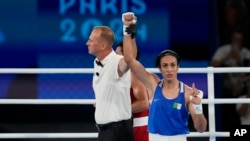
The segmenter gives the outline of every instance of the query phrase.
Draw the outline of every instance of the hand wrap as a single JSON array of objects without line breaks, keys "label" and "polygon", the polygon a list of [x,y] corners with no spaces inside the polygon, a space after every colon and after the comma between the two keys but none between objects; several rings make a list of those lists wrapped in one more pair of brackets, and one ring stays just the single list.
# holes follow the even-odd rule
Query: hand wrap
[{"label": "hand wrap", "polygon": [[[136,34],[136,29],[137,31],[136,24],[137,20],[135,19],[133,19],[132,24],[128,26],[124,25],[123,26],[123,34],[126,35],[131,35],[131,38],[134,38]],[[122,15],[122,19],[123,23],[125,20],[123,15],[127,14],[131,14],[134,15],[134,13],[132,12],[127,12],[123,14]]]},{"label": "hand wrap", "polygon": [[137,31],[137,29],[136,24],[131,24],[130,26],[126,27],[125,32],[130,35],[131,35],[132,40],[135,36]]},{"label": "hand wrap", "polygon": [[[203,91],[199,91],[201,92],[195,96],[197,96],[201,99],[201,103],[199,104],[193,104],[192,102],[194,109],[195,113],[198,114],[202,114],[203,112],[202,101],[203,95]],[[190,96],[190,100],[194,99],[193,98],[193,96]]]}]

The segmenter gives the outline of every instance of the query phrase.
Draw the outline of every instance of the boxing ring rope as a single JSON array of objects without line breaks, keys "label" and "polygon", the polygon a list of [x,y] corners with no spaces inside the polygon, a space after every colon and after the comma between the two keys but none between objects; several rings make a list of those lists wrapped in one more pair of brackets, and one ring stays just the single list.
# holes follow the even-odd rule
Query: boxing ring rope
[{"label": "boxing ring rope", "polygon": [[[186,136],[191,137],[209,137],[209,141],[216,141],[216,137],[229,137],[229,132],[216,132],[215,125],[215,104],[219,104],[242,103],[250,103],[250,99],[237,98],[233,99],[234,98],[226,99],[215,99],[214,94],[214,73],[243,73],[250,72],[250,67],[240,67],[220,68],[209,67],[205,68],[180,68],[178,73],[207,73],[208,89],[208,98],[203,100],[203,104],[208,104],[208,116],[209,126],[208,132],[201,133],[197,132],[192,132]],[[55,138],[97,138],[97,133],[0,133],[0,139],[21,139],[38,138],[42,139]],[[26,74],[49,73],[53,74],[64,73],[93,73],[93,68],[33,68],[29,69],[23,68],[0,68],[0,74],[8,74],[13,73]],[[78,100],[80,99],[0,99],[0,104],[93,104],[94,100],[90,99]],[[156,68],[147,68],[148,71],[155,73],[159,73],[159,70]]]},{"label": "boxing ring rope", "polygon": [[[97,138],[98,134],[99,133],[0,133],[0,139],[49,139],[70,138],[70,139],[77,138]],[[191,137],[207,137],[211,136],[224,137],[229,137],[229,133],[225,132],[219,132],[215,133],[212,135],[208,132],[200,133],[194,132],[192,132],[186,136]]]}]

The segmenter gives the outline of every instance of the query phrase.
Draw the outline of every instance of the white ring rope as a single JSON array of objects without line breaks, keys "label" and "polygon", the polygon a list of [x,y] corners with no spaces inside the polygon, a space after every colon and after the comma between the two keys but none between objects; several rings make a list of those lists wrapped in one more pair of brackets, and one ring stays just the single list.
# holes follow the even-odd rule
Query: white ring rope
[{"label": "white ring rope", "polygon": [[93,73],[94,68],[1,68],[0,71],[0,73],[9,74],[13,73],[24,74],[31,74],[44,73],[48,74],[53,73],[51,74],[57,73],[55,74],[64,73],[82,73],[80,74],[87,73]]},{"label": "white ring rope", "polygon": [[53,138],[97,138],[98,133],[0,133],[0,139],[29,139],[33,138],[31,139],[39,138],[43,139],[44,137],[44,139]]},{"label": "white ring rope", "polygon": [[[2,73],[6,74],[11,73],[33,74],[42,73],[47,73],[45,74],[52,73],[93,73],[93,68],[1,68],[0,70],[0,74]],[[227,73],[250,72],[250,67],[229,67],[231,68],[219,67],[216,68],[212,67],[209,67],[205,68],[180,68],[179,71],[181,73],[207,73],[213,71],[211,72],[218,73]],[[159,73],[159,69],[157,68],[147,68],[148,71],[155,73]]]},{"label": "white ring rope", "polygon": [[77,99],[0,99],[0,104],[34,104],[32,105],[39,104],[77,104],[75,105],[82,104],[80,105],[85,104],[93,104],[95,100],[93,99],[81,99],[83,100]]},{"label": "white ring rope", "polygon": [[[99,133],[0,133],[0,139],[33,139],[37,138],[35,139],[41,138],[39,139],[47,138],[45,139],[52,138],[86,138],[97,138],[98,134]],[[200,133],[196,132],[192,132],[186,136],[191,137],[209,137],[211,134],[208,132]],[[216,133],[212,135],[214,135],[218,137],[229,137],[229,132],[216,132]]]},{"label": "white ring rope", "polygon": [[[77,105],[88,104],[93,104],[95,100],[93,99],[0,99],[0,104],[30,104],[34,105],[39,104],[73,104]],[[244,98],[235,98],[237,99],[232,98],[228,98],[224,99],[222,98],[218,98],[213,100],[203,99],[202,102],[203,100],[203,104],[207,104],[211,103],[218,104],[225,104],[242,103],[250,103],[250,99]]]},{"label": "white ring rope", "polygon": [[[209,132],[200,133],[196,132],[192,132],[186,136],[191,137],[209,137],[209,141],[216,141],[216,137],[229,137],[229,132],[216,132],[215,127],[215,104],[219,104],[242,103],[250,103],[250,99],[235,98],[235,99],[230,98],[222,99],[215,99],[214,94],[214,73],[243,73],[250,72],[250,67],[241,67],[219,68],[208,67],[206,68],[180,68],[179,71],[181,73],[207,73],[208,83],[208,98],[204,100],[204,104],[208,104],[209,114],[208,112],[209,118],[208,116],[209,122]],[[26,138],[47,138],[45,139],[52,138],[97,138],[97,133],[0,133],[0,139],[4,139],[19,138],[19,139]],[[32,68],[28,69],[24,68],[0,68],[0,74],[7,74],[16,73],[31,74],[44,73],[48,74],[59,73],[81,73],[79,74],[88,73],[93,73],[93,68]],[[93,104],[94,100],[92,99],[86,99],[82,100],[78,99],[0,99],[0,104]],[[156,68],[147,68],[147,70],[153,73],[159,73],[159,70]]]}]

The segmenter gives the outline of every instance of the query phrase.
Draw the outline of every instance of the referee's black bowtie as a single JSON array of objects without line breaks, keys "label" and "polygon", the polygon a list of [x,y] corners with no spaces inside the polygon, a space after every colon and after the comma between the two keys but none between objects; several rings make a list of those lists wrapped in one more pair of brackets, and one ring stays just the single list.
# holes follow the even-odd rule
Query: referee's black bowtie
[{"label": "referee's black bowtie", "polygon": [[103,67],[103,65],[100,61],[96,60],[96,62],[95,60],[96,64],[102,67]]}]

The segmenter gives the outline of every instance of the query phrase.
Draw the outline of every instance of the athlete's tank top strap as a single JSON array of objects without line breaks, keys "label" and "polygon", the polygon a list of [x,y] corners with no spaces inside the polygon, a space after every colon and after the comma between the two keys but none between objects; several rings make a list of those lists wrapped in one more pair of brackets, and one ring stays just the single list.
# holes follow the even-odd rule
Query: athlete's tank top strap
[{"label": "athlete's tank top strap", "polygon": [[180,81],[180,93],[183,93],[184,91],[184,83]]},{"label": "athlete's tank top strap", "polygon": [[164,80],[162,79],[161,79],[158,84],[159,87],[163,87]]},{"label": "athlete's tank top strap", "polygon": [[[181,81],[179,81],[180,92],[184,92],[184,83]],[[158,86],[161,87],[163,87],[164,80],[162,78],[159,82]]]}]

